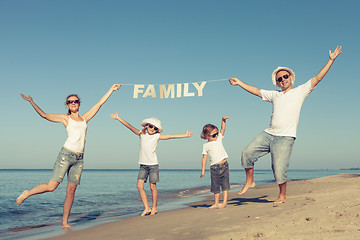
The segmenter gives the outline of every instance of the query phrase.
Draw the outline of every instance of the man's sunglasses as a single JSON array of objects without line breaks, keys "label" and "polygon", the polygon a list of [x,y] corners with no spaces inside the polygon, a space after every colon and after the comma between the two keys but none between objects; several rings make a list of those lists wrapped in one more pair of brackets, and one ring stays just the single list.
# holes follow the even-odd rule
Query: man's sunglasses
[{"label": "man's sunglasses", "polygon": [[218,131],[217,133],[211,135],[212,138],[214,138],[218,135]]},{"label": "man's sunglasses", "polygon": [[72,104],[73,103],[77,104],[81,102],[78,100],[69,100],[65,102],[68,104]]},{"label": "man's sunglasses", "polygon": [[283,75],[283,76],[278,78],[277,81],[278,82],[282,82],[284,77],[285,80],[286,79],[290,78],[289,77],[289,75]]},{"label": "man's sunglasses", "polygon": [[155,131],[159,130],[158,129],[158,128],[150,124],[148,124],[149,129],[150,128],[154,128]]}]

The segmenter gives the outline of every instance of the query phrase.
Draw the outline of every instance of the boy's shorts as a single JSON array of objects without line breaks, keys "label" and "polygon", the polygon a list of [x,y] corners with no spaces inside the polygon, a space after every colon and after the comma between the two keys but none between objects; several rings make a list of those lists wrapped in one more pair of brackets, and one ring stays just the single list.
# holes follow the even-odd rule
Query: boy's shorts
[{"label": "boy's shorts", "polygon": [[215,194],[220,192],[220,188],[222,191],[226,191],[230,190],[229,175],[229,166],[227,161],[221,164],[215,164],[211,166],[210,165],[211,179],[211,192]]},{"label": "boy's shorts", "polygon": [[157,165],[146,165],[140,164],[138,179],[143,180],[146,182],[148,177],[149,177],[149,182],[152,183],[158,183],[159,181],[159,166]]},{"label": "boy's shorts", "polygon": [[63,147],[60,151],[56,161],[54,165],[52,176],[50,179],[57,182],[61,183],[66,173],[68,174],[68,183],[72,183],[78,185],[80,185],[80,178],[82,173],[83,167],[83,154],[78,154],[64,148]]}]

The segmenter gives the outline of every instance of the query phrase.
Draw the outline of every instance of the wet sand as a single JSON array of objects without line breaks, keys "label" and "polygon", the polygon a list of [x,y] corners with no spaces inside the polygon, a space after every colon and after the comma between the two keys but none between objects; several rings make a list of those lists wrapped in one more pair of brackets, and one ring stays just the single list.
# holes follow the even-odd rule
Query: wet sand
[{"label": "wet sand", "polygon": [[288,182],[286,203],[274,205],[273,201],[277,200],[278,186],[274,184],[259,186],[240,196],[235,192],[230,192],[228,206],[224,209],[208,209],[213,203],[213,198],[200,202],[193,203],[183,209],[171,211],[161,212],[154,216],[139,217],[139,216],[126,218],[118,221],[104,224],[82,230],[73,230],[60,236],[50,239],[99,239],[103,240],[114,239],[128,239],[132,240],[147,239],[228,239],[286,240],[323,239],[331,240],[348,239],[360,239],[360,174],[340,174],[340,175],[325,177],[317,179]]}]

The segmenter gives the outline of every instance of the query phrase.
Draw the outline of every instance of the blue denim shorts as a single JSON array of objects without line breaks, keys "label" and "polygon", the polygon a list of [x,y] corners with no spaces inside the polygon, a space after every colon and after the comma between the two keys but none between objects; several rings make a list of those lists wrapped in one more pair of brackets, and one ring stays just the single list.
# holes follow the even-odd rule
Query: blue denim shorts
[{"label": "blue denim shorts", "polygon": [[210,166],[211,178],[211,192],[215,194],[216,193],[220,193],[220,188],[222,191],[226,191],[230,190],[229,175],[229,166],[227,160],[226,162],[219,164],[214,164]]},{"label": "blue denim shorts", "polygon": [[264,131],[257,136],[244,150],[242,154],[242,166],[245,168],[253,168],[256,161],[261,157],[271,152],[272,168],[275,180],[277,184],[281,184],[287,181],[287,170],[289,166],[290,158],[295,140],[295,137],[283,136],[275,136],[268,133]]},{"label": "blue denim shorts", "polygon": [[146,165],[140,164],[139,174],[138,175],[138,179],[143,180],[146,182],[148,177],[149,177],[149,182],[152,183],[158,183],[159,181],[159,166],[157,165]]},{"label": "blue denim shorts", "polygon": [[68,174],[68,183],[72,183],[78,185],[80,185],[80,180],[83,168],[83,154],[78,154],[64,148],[63,147],[60,151],[54,166],[52,175],[51,180],[58,182],[62,182],[66,173]]}]

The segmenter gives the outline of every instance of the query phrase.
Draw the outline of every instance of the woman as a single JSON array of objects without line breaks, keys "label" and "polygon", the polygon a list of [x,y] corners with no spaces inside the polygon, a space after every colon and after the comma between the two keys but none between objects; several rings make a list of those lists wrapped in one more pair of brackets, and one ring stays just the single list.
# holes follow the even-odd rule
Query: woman
[{"label": "woman", "polygon": [[121,85],[119,84],[114,84],[106,94],[102,97],[98,103],[91,108],[88,112],[81,116],[79,114],[80,100],[78,96],[74,94],[68,96],[66,100],[66,105],[68,109],[68,114],[49,114],[44,112],[34,102],[31,96],[20,95],[27,101],[29,101],[32,106],[41,117],[49,121],[63,123],[68,133],[68,137],[55,162],[52,176],[47,184],[41,184],[30,190],[31,191],[26,190],[16,199],[17,205],[21,205],[24,200],[33,195],[54,191],[62,181],[66,173],[68,173],[68,184],[64,203],[63,212],[62,228],[67,228],[71,227],[68,222],[70,212],[74,199],[76,187],[80,184],[80,179],[83,167],[83,156],[85,144],[85,139],[87,127],[87,123],[94,117],[101,107],[108,99],[111,95],[113,91],[120,89]]}]

